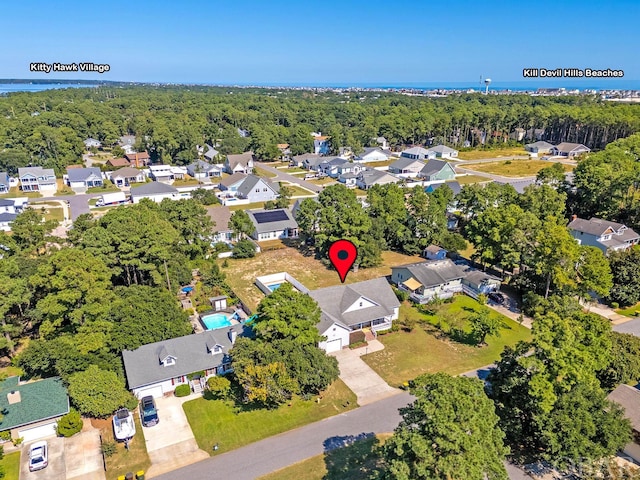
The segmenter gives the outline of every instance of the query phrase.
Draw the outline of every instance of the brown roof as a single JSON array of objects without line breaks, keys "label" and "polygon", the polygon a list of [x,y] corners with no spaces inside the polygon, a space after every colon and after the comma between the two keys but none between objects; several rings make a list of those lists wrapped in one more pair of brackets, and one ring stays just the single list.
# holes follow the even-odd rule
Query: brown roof
[{"label": "brown roof", "polygon": [[285,143],[281,143],[283,144],[277,144],[277,148],[280,149],[285,149],[289,147],[289,144]]},{"label": "brown roof", "polygon": [[130,162],[125,158],[115,158],[117,159],[113,159],[107,160],[106,164],[110,166],[117,167],[121,167],[130,166]]},{"label": "brown roof", "polygon": [[141,171],[137,169],[132,167],[124,167],[112,173],[112,177],[130,178],[138,176],[140,172]]},{"label": "brown roof", "polygon": [[85,166],[83,165],[77,164],[73,164],[75,165],[69,165],[66,167],[68,171],[70,169],[85,168]]},{"label": "brown roof", "polygon": [[443,250],[443,248],[439,246],[435,245],[432,244],[432,245],[427,246],[425,250],[430,253],[434,253],[436,254],[442,250]]},{"label": "brown roof", "polygon": [[224,206],[218,206],[216,207],[207,207],[207,214],[215,223],[213,230],[217,232],[223,232],[232,230],[228,227],[232,213],[228,207]]},{"label": "brown roof", "polygon": [[248,175],[241,173],[235,173],[225,178],[220,181],[220,185],[227,187],[241,180],[245,179]]},{"label": "brown roof", "polygon": [[138,152],[130,154],[125,154],[125,156],[129,161],[140,160],[147,160],[150,158],[148,153],[146,151],[142,152]]},{"label": "brown roof", "polygon": [[237,165],[248,166],[249,161],[252,161],[254,156],[253,152],[249,151],[250,152],[245,152],[241,154],[233,154],[227,155],[228,164],[233,170]]},{"label": "brown roof", "polygon": [[326,140],[330,138],[329,136],[314,136],[314,139],[317,140],[321,141]]}]

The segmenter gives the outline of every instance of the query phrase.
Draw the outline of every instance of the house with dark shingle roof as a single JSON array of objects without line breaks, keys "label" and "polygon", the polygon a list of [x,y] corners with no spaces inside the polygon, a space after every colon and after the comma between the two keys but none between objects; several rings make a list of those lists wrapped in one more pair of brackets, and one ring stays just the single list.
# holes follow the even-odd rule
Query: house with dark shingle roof
[{"label": "house with dark shingle roof", "polygon": [[600,249],[606,254],[611,251],[616,251],[625,250],[640,243],[640,235],[633,230],[622,224],[601,219],[594,217],[588,220],[582,219],[574,215],[568,226],[571,234],[579,244],[596,247]]},{"label": "house with dark shingle roof", "polygon": [[254,240],[261,241],[290,238],[298,238],[298,225],[291,212],[287,209],[275,209],[273,210],[249,210],[246,212],[254,225],[255,229],[251,236]]},{"label": "house with dark shingle roof", "polygon": [[336,351],[348,345],[350,332],[370,328],[375,331],[391,329],[392,322],[398,318],[400,304],[391,287],[384,277],[346,285],[339,285],[310,291],[309,295],[317,302],[321,310],[321,321],[317,326],[319,333],[327,339],[319,343],[319,347],[328,352]]},{"label": "house with dark shingle roof", "polygon": [[103,181],[102,174],[99,168],[95,167],[83,168],[75,168],[67,167],[67,184],[75,191],[86,191],[86,189],[93,187],[98,187],[103,185]]},{"label": "house with dark shingle roof", "polygon": [[231,174],[238,173],[250,174],[252,172],[254,165],[254,156],[253,152],[245,152],[241,154],[235,154],[227,155],[224,165],[224,169],[227,173]]},{"label": "house with dark shingle roof", "polygon": [[19,377],[15,376],[6,379],[0,383],[0,410],[3,414],[0,423],[0,431],[10,430],[12,438],[23,438],[23,442],[30,442],[38,439],[56,435],[56,428],[58,419],[69,412],[69,400],[65,386],[60,378],[48,378],[32,382],[21,383]]},{"label": "house with dark shingle roof", "polygon": [[[149,395],[158,398],[174,391],[178,385],[189,384],[194,391],[200,391],[209,377],[224,374],[231,371],[231,360],[229,353],[237,337],[248,333],[244,325],[236,324],[231,326],[202,332],[143,345],[134,350],[123,350],[122,355],[128,387],[137,398]],[[193,379],[189,379],[190,374],[195,374]]]},{"label": "house with dark shingle roof", "polygon": [[125,158],[113,158],[115,159],[110,159],[106,161],[105,165],[112,168],[117,168],[128,167],[130,166],[130,162]]},{"label": "house with dark shingle roof", "polygon": [[450,181],[448,182],[439,183],[428,185],[425,189],[425,193],[432,193],[436,190],[445,186],[449,187],[453,191],[454,196],[458,194],[462,190],[462,186],[456,181]]},{"label": "house with dark shingle roof", "polygon": [[276,199],[279,193],[279,186],[268,179],[254,175],[248,175],[237,188],[236,195],[238,198],[247,199],[250,203],[267,201]]},{"label": "house with dark shingle roof", "polygon": [[317,154],[311,153],[304,153],[306,154],[296,155],[292,157],[290,163],[295,166],[297,166],[311,170],[315,170],[317,166],[324,160],[324,157]]},{"label": "house with dark shingle roof", "polygon": [[640,392],[637,388],[624,384],[620,385],[607,396],[608,400],[617,404],[623,408],[625,417],[630,421],[633,432],[632,441],[623,448],[623,453],[632,458],[635,462],[640,463]]},{"label": "house with dark shingle roof", "polygon": [[146,166],[150,163],[150,157],[147,151],[141,152],[133,152],[125,154],[125,158],[129,161],[131,166],[139,168]]},{"label": "house with dark shingle roof", "polygon": [[356,179],[356,186],[363,190],[367,190],[375,185],[382,185],[390,183],[395,183],[399,182],[399,178],[384,171],[372,169],[365,169],[359,173]]},{"label": "house with dark shingle roof", "polygon": [[449,259],[426,261],[392,267],[392,282],[397,285],[399,289],[404,290],[409,293],[411,300],[421,304],[428,303],[436,297],[443,299],[452,297],[456,293],[463,292],[462,282],[463,270]]},{"label": "house with dark shingle roof", "polygon": [[418,176],[426,181],[444,181],[453,180],[456,174],[454,168],[448,162],[440,160],[432,160],[434,159],[428,161],[418,174]]}]

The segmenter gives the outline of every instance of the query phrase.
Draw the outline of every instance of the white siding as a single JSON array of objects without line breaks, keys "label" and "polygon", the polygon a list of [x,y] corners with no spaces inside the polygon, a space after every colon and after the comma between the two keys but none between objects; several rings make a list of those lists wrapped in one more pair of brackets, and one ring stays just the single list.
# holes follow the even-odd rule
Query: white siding
[{"label": "white siding", "polygon": [[328,352],[330,351],[334,351],[339,343],[341,348],[347,346],[349,343],[349,331],[342,326],[334,324],[325,331],[320,334],[328,339],[319,343],[319,348],[320,348]]}]

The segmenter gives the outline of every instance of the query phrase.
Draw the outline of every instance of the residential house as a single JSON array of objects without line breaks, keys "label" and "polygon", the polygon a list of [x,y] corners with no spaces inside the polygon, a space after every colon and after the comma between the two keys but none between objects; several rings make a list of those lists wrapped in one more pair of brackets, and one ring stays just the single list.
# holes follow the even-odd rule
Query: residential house
[{"label": "residential house", "polygon": [[[11,231],[11,225],[12,223],[16,218],[18,214],[16,213],[15,213],[4,212],[0,213],[0,230],[7,232]],[[1,255],[0,258],[2,258]]]},{"label": "residential house", "polygon": [[10,199],[8,199],[0,198],[0,213],[16,213],[16,205],[14,200]]},{"label": "residential house", "polygon": [[630,421],[632,429],[632,440],[624,447],[622,452],[630,457],[635,463],[640,463],[640,391],[635,387],[624,384],[621,384],[608,395],[607,399],[616,403],[623,408],[625,417]]},{"label": "residential house", "polygon": [[436,153],[430,150],[428,150],[422,147],[411,147],[413,148],[406,149],[401,152],[400,157],[406,158],[414,160],[424,160],[431,159],[436,157]]},{"label": "residential house", "polygon": [[228,207],[224,206],[218,206],[214,207],[206,207],[209,218],[214,222],[212,243],[225,242],[230,242],[236,239],[235,238],[232,228],[229,226],[232,213]]},{"label": "residential house", "polygon": [[69,399],[66,388],[62,380],[57,377],[30,382],[21,382],[18,376],[13,376],[5,379],[0,384],[0,408],[2,415],[0,426],[0,431],[11,431],[11,438],[20,438],[26,443],[52,436],[56,436],[57,421],[69,412]]},{"label": "residential house", "polygon": [[339,182],[345,185],[346,187],[351,188],[356,188],[357,186],[357,180],[359,176],[358,174],[349,172],[348,173],[340,174],[338,177],[338,182]]},{"label": "residential house", "polygon": [[594,217],[588,220],[582,219],[574,215],[568,225],[571,234],[579,244],[596,247],[600,249],[606,254],[613,251],[625,250],[640,243],[640,235],[633,230],[622,224],[601,219]]},{"label": "residential house", "polygon": [[253,152],[244,152],[246,153],[231,155],[227,155],[224,165],[224,169],[227,173],[231,174],[238,173],[250,174],[254,167],[254,157]]},{"label": "residential house", "polygon": [[276,209],[274,210],[248,210],[247,213],[254,225],[255,231],[250,236],[259,242],[269,240],[291,238],[298,238],[298,225],[289,209]]},{"label": "residential house", "polygon": [[110,159],[106,161],[105,165],[108,167],[115,168],[119,168],[128,167],[131,165],[129,161],[125,158],[118,158],[116,159]]},{"label": "residential house", "polygon": [[327,339],[320,342],[319,347],[328,352],[336,351],[348,345],[350,332],[369,328],[374,331],[386,330],[391,328],[392,322],[398,318],[400,304],[396,296],[385,278],[381,278],[345,285],[339,285],[310,291],[309,295],[317,302],[321,310],[321,320],[317,327],[320,334]]},{"label": "residential house", "polygon": [[581,144],[564,142],[556,146],[551,149],[551,153],[555,156],[562,156],[570,158],[586,153],[590,152],[590,149],[584,145]]},{"label": "residential house", "polygon": [[143,183],[146,181],[146,177],[143,171],[137,169],[132,167],[125,167],[110,173],[110,179],[113,184],[118,188],[127,187],[135,183]]},{"label": "residential house", "polygon": [[541,128],[531,128],[527,130],[526,134],[526,138],[531,139],[538,141],[543,139],[542,138],[544,137],[545,129]]},{"label": "residential house", "polygon": [[185,178],[187,174],[187,170],[185,167],[181,166],[171,166],[170,169],[174,180],[183,179]]},{"label": "residential house", "polygon": [[517,179],[501,181],[494,181],[494,183],[504,185],[509,184],[514,188],[517,193],[522,194],[528,186],[536,184],[536,178],[531,178],[529,179],[521,180]]},{"label": "residential house", "polygon": [[337,166],[337,173],[338,177],[346,174],[351,173],[357,175],[366,168],[360,164],[352,162],[346,162]]},{"label": "residential house", "polygon": [[429,260],[442,260],[446,259],[447,250],[439,246],[432,244],[425,248],[423,252],[423,256]]},{"label": "residential house", "polygon": [[462,279],[463,292],[476,300],[480,294],[487,295],[490,293],[498,291],[501,285],[501,279],[495,276],[480,270],[470,267],[465,267],[463,273],[464,275]]},{"label": "residential house", "polygon": [[389,146],[388,142],[386,138],[382,136],[376,138],[376,142],[381,149],[384,150],[389,150]]},{"label": "residential house", "polygon": [[219,155],[219,152],[212,146],[206,143],[204,147],[198,145],[196,147],[199,154],[204,156],[205,160],[206,161],[210,163]]},{"label": "residential house", "polygon": [[125,157],[130,163],[130,165],[136,168],[141,168],[150,164],[150,157],[147,151],[142,152],[138,152],[126,153]]},{"label": "residential house", "polygon": [[159,203],[166,198],[174,200],[179,200],[181,197],[177,189],[168,184],[156,181],[147,183],[141,186],[133,187],[130,190],[131,199],[134,204],[140,202],[144,197]]},{"label": "residential house", "polygon": [[425,304],[437,297],[441,299],[452,297],[456,293],[463,292],[462,280],[464,276],[462,268],[456,265],[449,259],[426,261],[392,267],[391,281],[400,289],[408,292],[411,299],[417,303]]},{"label": "residential house", "polygon": [[291,158],[290,163],[292,166],[296,166],[308,169],[315,169],[315,166],[320,163],[324,159],[319,155],[308,153],[304,153],[306,154],[296,155]]},{"label": "residential house", "polygon": [[357,187],[363,190],[367,190],[374,185],[382,185],[390,183],[397,183],[400,179],[383,171],[372,169],[366,169],[359,173],[356,182]]},{"label": "residential house", "polygon": [[157,182],[161,182],[171,184],[175,178],[173,170],[171,165],[150,165],[149,168],[149,175],[153,180]]},{"label": "residential house", "polygon": [[34,191],[39,192],[37,191],[53,192],[57,191],[57,184],[54,169],[44,169],[41,167],[24,167],[18,169],[18,174],[20,182],[20,187],[23,192]]},{"label": "residential house", "polygon": [[425,167],[425,163],[421,160],[405,156],[401,156],[400,158],[389,166],[389,172],[403,178],[408,178],[417,177],[420,171]]},{"label": "residential house", "polygon": [[525,128],[518,127],[514,129],[514,131],[509,134],[509,139],[515,140],[519,142],[523,140],[524,140],[526,132]]},{"label": "residential house", "polygon": [[248,175],[237,188],[236,197],[249,200],[249,203],[262,202],[276,199],[279,193],[279,186],[266,178],[255,176],[257,175]]},{"label": "residential house", "polygon": [[291,151],[289,147],[289,144],[285,143],[281,143],[283,144],[277,144],[277,147],[280,152],[280,160],[286,162],[290,160]]},{"label": "residential house", "polygon": [[330,140],[329,142],[330,137],[321,135],[321,132],[315,133],[311,133],[314,139],[314,153],[320,155],[325,155],[329,154],[330,150]]},{"label": "residential house", "polygon": [[99,168],[95,167],[83,168],[71,168],[67,167],[67,184],[75,191],[83,192],[92,187],[98,187],[103,186],[103,181],[102,174]]},{"label": "residential house", "polygon": [[454,149],[444,145],[436,145],[438,146],[428,148],[430,152],[434,152],[437,158],[454,158],[458,157],[458,151]]},{"label": "residential house", "polygon": [[198,160],[191,164],[186,167],[187,173],[192,177],[196,179],[201,180],[210,178],[215,177],[221,177],[222,173],[223,166],[218,164],[213,164],[200,160]]},{"label": "residential house", "polygon": [[118,144],[127,154],[134,153],[134,146],[136,142],[136,137],[133,135],[124,135],[119,138]]},{"label": "residential house", "polygon": [[354,161],[363,163],[370,162],[385,161],[389,159],[389,156],[379,147],[366,147],[363,152],[354,159]]},{"label": "residential house", "polygon": [[346,160],[340,157],[326,157],[318,166],[318,170],[328,176],[336,179],[339,175],[338,169],[343,165],[351,163]]},{"label": "residential house", "polygon": [[98,140],[90,137],[86,139],[83,142],[85,146],[86,150],[88,150],[91,148],[101,148],[102,146],[101,142]]},{"label": "residential house", "polygon": [[158,398],[173,392],[178,385],[188,384],[196,392],[202,391],[209,376],[222,375],[231,371],[231,360],[229,353],[238,335],[244,335],[244,326],[239,324],[226,328],[217,329],[143,345],[134,350],[123,350],[122,355],[128,387],[136,397],[152,396]]},{"label": "residential house", "polygon": [[243,173],[235,173],[225,178],[222,178],[219,182],[219,189],[224,192],[228,192],[224,196],[235,196],[238,188],[247,177],[247,175]]},{"label": "residential house", "polygon": [[11,186],[10,182],[10,178],[7,172],[0,172],[0,194],[7,193],[10,191]]},{"label": "residential house", "polygon": [[446,181],[455,179],[456,172],[449,162],[438,160],[429,160],[419,173],[418,176],[426,181],[434,182],[435,181]]},{"label": "residential house", "polygon": [[338,151],[338,156],[346,160],[350,160],[354,157],[354,153],[352,148],[348,146],[343,146],[345,147],[340,147]]},{"label": "residential house", "polygon": [[448,187],[452,190],[454,197],[462,190],[462,186],[456,181],[450,181],[446,182],[433,184],[431,184],[424,188],[426,193],[432,193],[438,189],[444,186]]},{"label": "residential house", "polygon": [[545,141],[540,140],[533,143],[525,144],[525,150],[535,156],[539,154],[548,154],[552,152],[554,145]]},{"label": "residential house", "polygon": [[244,138],[248,138],[250,135],[249,131],[241,128],[237,128],[237,131],[240,137]]}]

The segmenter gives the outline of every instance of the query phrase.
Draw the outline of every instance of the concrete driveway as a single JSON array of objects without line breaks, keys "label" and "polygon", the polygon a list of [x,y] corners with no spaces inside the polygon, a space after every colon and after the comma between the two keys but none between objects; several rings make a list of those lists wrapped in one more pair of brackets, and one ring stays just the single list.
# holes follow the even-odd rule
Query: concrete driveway
[{"label": "concrete driveway", "polygon": [[159,423],[151,427],[143,427],[147,450],[152,464],[147,473],[149,477],[162,474],[204,459],[209,458],[209,454],[198,447],[182,406],[185,401],[191,400],[198,397],[192,394],[192,396],[179,398],[174,396],[156,399],[156,406],[158,411]]},{"label": "concrete driveway", "polygon": [[359,357],[366,353],[372,353],[383,348],[382,344],[378,340],[368,342],[370,346],[352,350],[347,348],[331,353],[338,360],[340,372],[339,378],[356,394],[358,403],[361,406],[372,403],[387,397],[401,393],[403,392],[396,388],[391,387],[372,369]]},{"label": "concrete driveway", "polygon": [[46,439],[48,446],[48,466],[41,470],[33,472],[29,472],[29,453],[30,447],[34,442],[23,445],[20,463],[20,480],[35,480],[39,479],[54,480],[66,480],[66,475],[64,449],[64,438],[52,437]]},{"label": "concrete driveway", "polygon": [[69,438],[64,439],[64,453],[66,468],[66,474],[65,478],[69,480],[105,480],[105,475],[103,461],[101,451],[100,432],[96,429],[92,429],[88,431],[84,431]]}]

